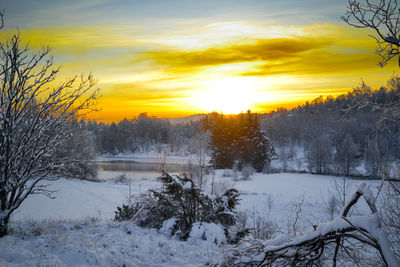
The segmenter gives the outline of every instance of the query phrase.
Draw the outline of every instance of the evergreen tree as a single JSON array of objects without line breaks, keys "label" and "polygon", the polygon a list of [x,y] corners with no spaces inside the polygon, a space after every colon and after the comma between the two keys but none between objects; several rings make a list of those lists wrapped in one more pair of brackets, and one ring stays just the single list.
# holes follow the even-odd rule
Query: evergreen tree
[{"label": "evergreen tree", "polygon": [[240,170],[244,165],[250,165],[258,171],[262,171],[266,163],[269,163],[274,151],[270,144],[269,140],[261,129],[260,122],[258,115],[249,111],[245,114],[240,114],[237,116],[225,117],[221,114],[213,113],[207,120],[208,127],[211,133],[211,143],[212,159],[216,168],[232,168],[232,167],[236,161],[239,165]]}]

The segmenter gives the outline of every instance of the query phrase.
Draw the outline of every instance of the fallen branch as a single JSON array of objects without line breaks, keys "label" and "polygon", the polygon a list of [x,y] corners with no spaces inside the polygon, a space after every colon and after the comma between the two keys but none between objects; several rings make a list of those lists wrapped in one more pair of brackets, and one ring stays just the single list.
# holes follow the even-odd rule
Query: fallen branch
[{"label": "fallen branch", "polygon": [[[309,266],[318,262],[328,246],[335,245],[335,250],[333,260],[333,265],[336,265],[336,257],[339,249],[347,250],[342,241],[355,240],[365,245],[375,248],[381,257],[384,264],[390,267],[400,266],[400,262],[391,249],[391,244],[383,227],[380,221],[375,204],[376,200],[369,187],[364,183],[360,183],[343,209],[339,216],[332,221],[315,226],[313,231],[307,232],[296,236],[292,235],[284,235],[272,240],[269,240],[263,243],[253,243],[238,257],[231,263],[235,265],[260,266],[288,265],[293,266]],[[366,216],[347,216],[351,208],[357,203],[361,196],[365,199],[372,213]]]}]

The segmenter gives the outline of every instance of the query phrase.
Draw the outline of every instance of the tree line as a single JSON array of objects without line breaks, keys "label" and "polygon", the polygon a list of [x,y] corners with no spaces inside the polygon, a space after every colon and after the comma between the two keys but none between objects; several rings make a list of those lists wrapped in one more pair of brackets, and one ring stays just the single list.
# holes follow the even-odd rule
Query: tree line
[{"label": "tree line", "polygon": [[136,118],[128,119],[126,118],[116,123],[114,122],[110,123],[98,122],[94,120],[82,121],[79,122],[81,128],[85,130],[90,137],[92,146],[97,154],[106,154],[115,155],[121,153],[148,152],[152,151],[160,153],[164,151],[171,153],[191,153],[191,145],[194,137],[200,132],[200,121],[191,121],[187,123],[177,124],[173,124],[167,119],[162,119],[150,116],[146,113],[142,113]]},{"label": "tree line", "polygon": [[[304,158],[307,164],[308,171],[319,174],[358,175],[356,167],[365,165],[366,175],[377,177],[381,175],[381,167],[399,158],[400,154],[400,134],[398,124],[392,119],[394,115],[383,108],[379,108],[399,101],[400,77],[392,77],[387,84],[375,91],[364,83],[350,92],[334,98],[329,96],[325,98],[321,97],[291,110],[280,109],[264,115],[262,122],[263,129],[272,140],[278,155],[278,159],[283,162],[283,168],[290,168],[284,165],[288,162],[299,160],[299,154],[304,153]],[[377,131],[377,124],[379,129],[384,130]]]},{"label": "tree line", "polygon": [[[206,132],[208,137],[202,148],[207,150],[212,159],[211,164],[216,168],[226,168],[250,166],[258,171],[265,170],[273,158],[282,165],[271,164],[280,171],[305,171],[320,174],[329,174],[351,176],[358,175],[378,177],[382,174],[382,166],[400,157],[400,134],[398,124],[390,118],[396,115],[376,106],[384,107],[399,100],[400,77],[392,77],[386,85],[374,91],[364,83],[345,94],[335,97],[320,97],[291,110],[280,108],[270,113],[258,114],[249,112],[236,115],[225,115],[211,112],[200,120],[173,125],[169,120],[151,117],[144,112],[134,119],[124,119],[117,123],[107,123],[92,121],[79,121],[79,127],[86,133],[86,139],[96,154],[110,154],[142,152],[152,151],[187,155],[196,153],[198,139]],[[384,130],[377,131],[377,123],[379,128]],[[367,105],[374,102],[376,105]]]}]

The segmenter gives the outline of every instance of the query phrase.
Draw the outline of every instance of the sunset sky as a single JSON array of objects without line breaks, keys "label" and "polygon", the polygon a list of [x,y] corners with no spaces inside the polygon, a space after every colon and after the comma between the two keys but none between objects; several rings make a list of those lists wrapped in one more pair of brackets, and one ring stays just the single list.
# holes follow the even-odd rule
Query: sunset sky
[{"label": "sunset sky", "polygon": [[144,111],[159,117],[176,117],[213,111],[235,113],[249,109],[258,112],[265,112],[280,106],[294,106],[322,95],[337,95],[349,91],[363,80],[373,86],[383,85],[398,69],[395,61],[381,69],[377,65],[379,58],[374,52],[375,44],[368,30],[353,29],[339,19],[345,13],[347,1],[342,0],[236,1],[219,0],[175,1],[170,0],[114,1],[109,0],[65,1],[37,0],[33,1],[7,0],[1,2],[0,8],[5,9],[5,28],[0,36],[3,39],[18,27],[23,40],[29,41],[31,48],[38,49],[43,45],[50,45],[57,65],[63,66],[60,78],[72,75],[91,72],[97,79],[103,95],[99,103],[101,111],[90,116],[95,119],[109,122],[133,117]]}]

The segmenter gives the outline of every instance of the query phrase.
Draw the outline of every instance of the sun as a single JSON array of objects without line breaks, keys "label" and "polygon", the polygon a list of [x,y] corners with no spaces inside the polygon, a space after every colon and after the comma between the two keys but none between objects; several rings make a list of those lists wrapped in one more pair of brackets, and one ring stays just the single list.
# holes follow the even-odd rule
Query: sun
[{"label": "sun", "polygon": [[235,114],[249,110],[254,108],[254,103],[257,102],[257,94],[253,84],[250,80],[245,77],[227,77],[204,81],[203,85],[203,89],[199,90],[193,100],[194,104],[201,109],[208,112],[215,111],[226,114]]}]

